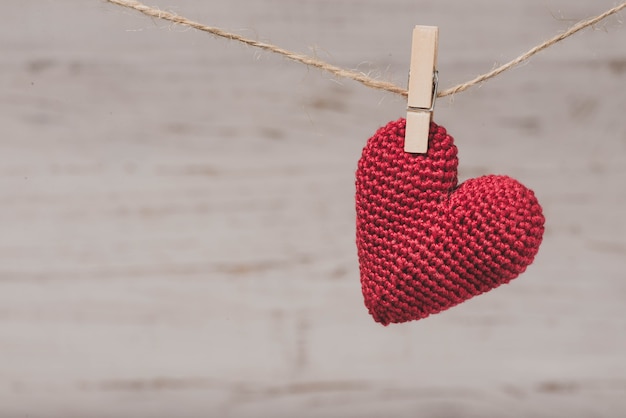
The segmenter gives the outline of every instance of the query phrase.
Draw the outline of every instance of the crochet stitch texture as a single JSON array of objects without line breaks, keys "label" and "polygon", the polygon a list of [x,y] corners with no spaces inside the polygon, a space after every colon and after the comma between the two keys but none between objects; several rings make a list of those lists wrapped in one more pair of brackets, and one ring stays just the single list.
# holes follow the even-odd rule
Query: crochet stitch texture
[{"label": "crochet stitch texture", "polygon": [[545,222],[541,208],[533,192],[508,176],[490,175],[468,180],[457,186],[457,149],[444,127],[431,123],[428,154],[410,154],[404,152],[405,119],[398,119],[379,129],[364,148],[356,174],[357,243],[362,290],[366,307],[375,320],[385,325],[419,319],[440,312],[516,278],[533,260],[541,244]]}]

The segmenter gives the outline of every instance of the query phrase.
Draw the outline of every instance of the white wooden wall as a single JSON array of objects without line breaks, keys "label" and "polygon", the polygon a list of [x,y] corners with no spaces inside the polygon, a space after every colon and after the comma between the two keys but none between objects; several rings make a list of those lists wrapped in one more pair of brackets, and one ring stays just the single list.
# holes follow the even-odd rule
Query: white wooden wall
[{"label": "white wooden wall", "polygon": [[[550,49],[523,66],[466,93],[438,101],[435,120],[447,127],[458,143],[462,179],[489,173],[510,174],[535,190],[548,217],[545,239],[535,263],[515,282],[423,321],[386,327],[373,323],[362,303],[354,238],[354,171],[363,145],[378,127],[404,114],[405,101],[232,42],[160,22],[97,0],[23,0],[3,3],[0,30],[0,417],[569,417],[626,417],[626,75],[626,28],[613,18]],[[516,0],[511,2],[399,0],[217,0],[153,1],[149,4],[402,84],[406,83],[412,25],[427,24],[440,26],[439,79],[444,88],[486,71],[582,19],[615,5],[615,1]]]}]

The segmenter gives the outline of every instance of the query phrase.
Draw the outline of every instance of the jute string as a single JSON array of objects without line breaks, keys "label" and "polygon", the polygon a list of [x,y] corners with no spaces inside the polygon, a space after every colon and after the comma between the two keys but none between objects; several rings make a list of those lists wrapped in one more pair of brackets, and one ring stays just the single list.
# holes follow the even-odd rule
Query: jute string
[{"label": "jute string", "polygon": [[[371,88],[383,90],[408,97],[407,90],[392,83],[374,79],[360,72],[344,69],[312,57],[292,52],[272,44],[255,40],[215,27],[207,26],[178,15],[151,7],[134,0],[104,0],[111,3],[138,11],[149,16],[189,27],[221,37],[243,43],[251,46],[282,55],[291,60],[326,71],[338,77],[351,79]],[[437,97],[443,97],[464,91],[471,87],[494,77],[518,65],[543,50],[548,48],[582,30],[596,24],[606,18],[626,8],[626,1],[599,15],[576,23],[566,31],[534,47],[511,61],[473,79],[450,88],[438,92]]]}]

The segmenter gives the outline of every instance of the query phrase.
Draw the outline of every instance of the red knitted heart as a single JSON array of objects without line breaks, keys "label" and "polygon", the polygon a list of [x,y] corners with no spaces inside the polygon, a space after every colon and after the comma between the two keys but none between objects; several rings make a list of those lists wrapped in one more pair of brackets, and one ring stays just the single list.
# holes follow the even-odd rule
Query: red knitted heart
[{"label": "red knitted heart", "polygon": [[399,119],[378,130],[363,150],[356,175],[357,243],[363,293],[366,306],[376,321],[385,325],[419,319],[440,312],[509,281],[520,275],[533,260],[541,244],[544,228],[542,210],[533,192],[512,178],[492,175],[471,179],[457,186],[457,148],[444,128],[431,123],[428,154],[410,154],[404,152],[405,119]]}]

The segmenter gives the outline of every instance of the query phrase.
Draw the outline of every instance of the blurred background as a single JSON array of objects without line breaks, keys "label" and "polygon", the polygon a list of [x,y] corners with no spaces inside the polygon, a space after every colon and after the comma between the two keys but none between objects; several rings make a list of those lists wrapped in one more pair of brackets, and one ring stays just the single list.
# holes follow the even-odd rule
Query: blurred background
[{"label": "blurred background", "polygon": [[[524,65],[467,92],[438,101],[434,119],[453,135],[459,148],[461,180],[490,173],[511,175],[535,190],[547,217],[545,239],[534,264],[514,282],[422,321],[384,327],[374,322],[363,305],[355,246],[354,171],[363,146],[377,128],[404,115],[406,101],[230,41],[169,24],[99,0],[23,0],[3,3],[0,36],[0,417],[569,417],[623,417],[626,412],[626,149],[626,29],[616,16],[547,50]],[[409,0],[172,0],[148,4],[403,85],[407,80],[411,32],[415,23],[440,26],[439,73],[441,89],[462,82],[513,58],[578,21],[616,5],[615,1],[517,0],[508,2]]]}]

